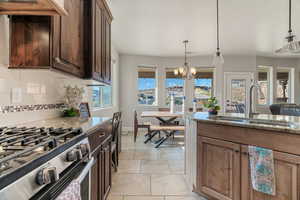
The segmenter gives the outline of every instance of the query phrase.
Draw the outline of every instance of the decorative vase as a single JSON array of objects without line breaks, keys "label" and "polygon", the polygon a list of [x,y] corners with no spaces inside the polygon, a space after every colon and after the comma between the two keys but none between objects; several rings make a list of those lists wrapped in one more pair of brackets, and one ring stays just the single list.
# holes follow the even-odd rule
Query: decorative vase
[{"label": "decorative vase", "polygon": [[217,115],[218,113],[218,111],[216,110],[210,110],[208,111],[209,115]]}]

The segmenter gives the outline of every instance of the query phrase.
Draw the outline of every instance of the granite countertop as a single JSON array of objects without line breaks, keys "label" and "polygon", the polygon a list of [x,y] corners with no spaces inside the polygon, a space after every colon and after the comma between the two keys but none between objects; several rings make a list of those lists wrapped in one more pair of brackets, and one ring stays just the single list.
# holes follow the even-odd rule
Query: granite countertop
[{"label": "granite countertop", "polygon": [[111,118],[107,117],[92,117],[87,120],[84,121],[77,117],[73,118],[57,118],[42,120],[32,122],[28,123],[19,124],[16,126],[37,127],[46,127],[61,128],[59,127],[66,128],[82,128],[83,132],[87,133],[94,130],[109,120],[111,120]]},{"label": "granite countertop", "polygon": [[[219,119],[218,116],[212,117],[207,114],[209,113],[200,112],[192,114],[192,118],[193,120],[210,123],[233,126],[258,129],[273,131],[283,132],[296,134],[300,134],[300,117],[293,116],[273,115],[263,114],[255,115],[253,118],[255,121],[250,123],[249,121],[245,119],[245,115],[243,114],[234,113],[226,114],[221,114],[220,116],[228,117],[239,118],[242,120],[238,121],[232,121]],[[256,120],[262,122],[266,121],[270,121],[274,123],[278,122],[279,125],[282,122],[288,122],[290,126],[274,125],[259,123],[255,123]]]}]

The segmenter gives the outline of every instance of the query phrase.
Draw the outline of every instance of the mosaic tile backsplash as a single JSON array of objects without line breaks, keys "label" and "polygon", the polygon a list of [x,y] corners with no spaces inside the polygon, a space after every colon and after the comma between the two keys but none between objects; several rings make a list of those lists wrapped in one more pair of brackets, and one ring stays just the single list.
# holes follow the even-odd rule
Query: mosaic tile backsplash
[{"label": "mosaic tile backsplash", "polygon": [[31,105],[27,105],[9,106],[0,106],[0,113],[4,113],[2,114],[9,113],[21,112],[30,111],[38,111],[49,110],[62,109],[66,108],[66,105],[63,103],[60,103],[56,104],[45,104]]}]

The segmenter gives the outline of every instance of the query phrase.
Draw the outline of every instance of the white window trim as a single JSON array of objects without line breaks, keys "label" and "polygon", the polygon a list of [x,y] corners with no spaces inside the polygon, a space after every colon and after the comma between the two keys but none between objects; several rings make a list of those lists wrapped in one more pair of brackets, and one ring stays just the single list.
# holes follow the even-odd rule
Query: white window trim
[{"label": "white window trim", "polygon": [[[215,90],[216,82],[216,68],[214,67],[197,67],[198,70],[199,68],[201,73],[201,70],[205,71],[212,70],[213,74],[213,82],[212,95],[215,96],[216,96],[216,88]],[[192,80],[193,92],[193,99],[195,99],[195,90],[194,92],[195,84],[195,79]],[[206,100],[210,98],[204,99],[204,98],[200,100]]]},{"label": "white window trim", "polygon": [[143,67],[148,68],[146,67],[150,68],[154,68],[155,70],[155,100],[154,104],[151,105],[147,104],[141,104],[138,102],[138,98],[137,98],[136,99],[136,105],[139,107],[157,107],[158,105],[158,68],[157,66],[145,65],[138,65],[136,68],[136,96],[135,94],[136,98],[138,95],[139,91],[139,86],[138,82],[139,76],[138,77],[139,68]]},{"label": "white window trim", "polygon": [[258,98],[256,103],[258,107],[265,107],[271,105],[273,102],[273,67],[271,66],[258,66],[256,72],[257,80],[258,82],[258,77],[259,69],[266,69],[267,71],[267,76],[268,80],[267,78],[268,86],[268,91],[266,99],[267,99],[267,103],[265,104],[259,104],[258,102]]},{"label": "white window trim", "polygon": [[[109,105],[104,105],[103,102],[103,88],[100,87],[102,86],[96,86],[100,88],[100,106],[94,107],[94,105],[91,106],[93,107],[92,110],[94,111],[106,109],[114,107],[113,106],[113,87],[111,86],[110,85],[111,89],[111,101]],[[93,89],[92,87],[92,91],[93,93]],[[92,103],[93,105],[93,102]]]},{"label": "white window trim", "polygon": [[288,103],[294,103],[295,101],[295,68],[293,67],[277,67],[276,70],[276,74],[275,72],[276,76],[275,83],[276,83],[275,88],[276,86],[275,91],[276,91],[275,96],[275,100],[277,97],[277,72],[280,71],[285,71],[289,73],[289,78],[288,85],[289,83],[288,97],[289,95],[288,99]]}]

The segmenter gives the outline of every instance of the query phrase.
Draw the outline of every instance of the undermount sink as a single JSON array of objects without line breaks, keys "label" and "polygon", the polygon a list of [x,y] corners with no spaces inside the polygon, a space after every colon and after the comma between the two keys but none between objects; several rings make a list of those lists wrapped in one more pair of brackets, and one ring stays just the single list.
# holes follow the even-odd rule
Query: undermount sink
[{"label": "undermount sink", "polygon": [[276,126],[290,127],[294,124],[293,123],[286,121],[267,120],[261,119],[252,119],[239,117],[221,116],[217,116],[212,119],[234,122],[246,123],[255,124],[267,125]]}]

